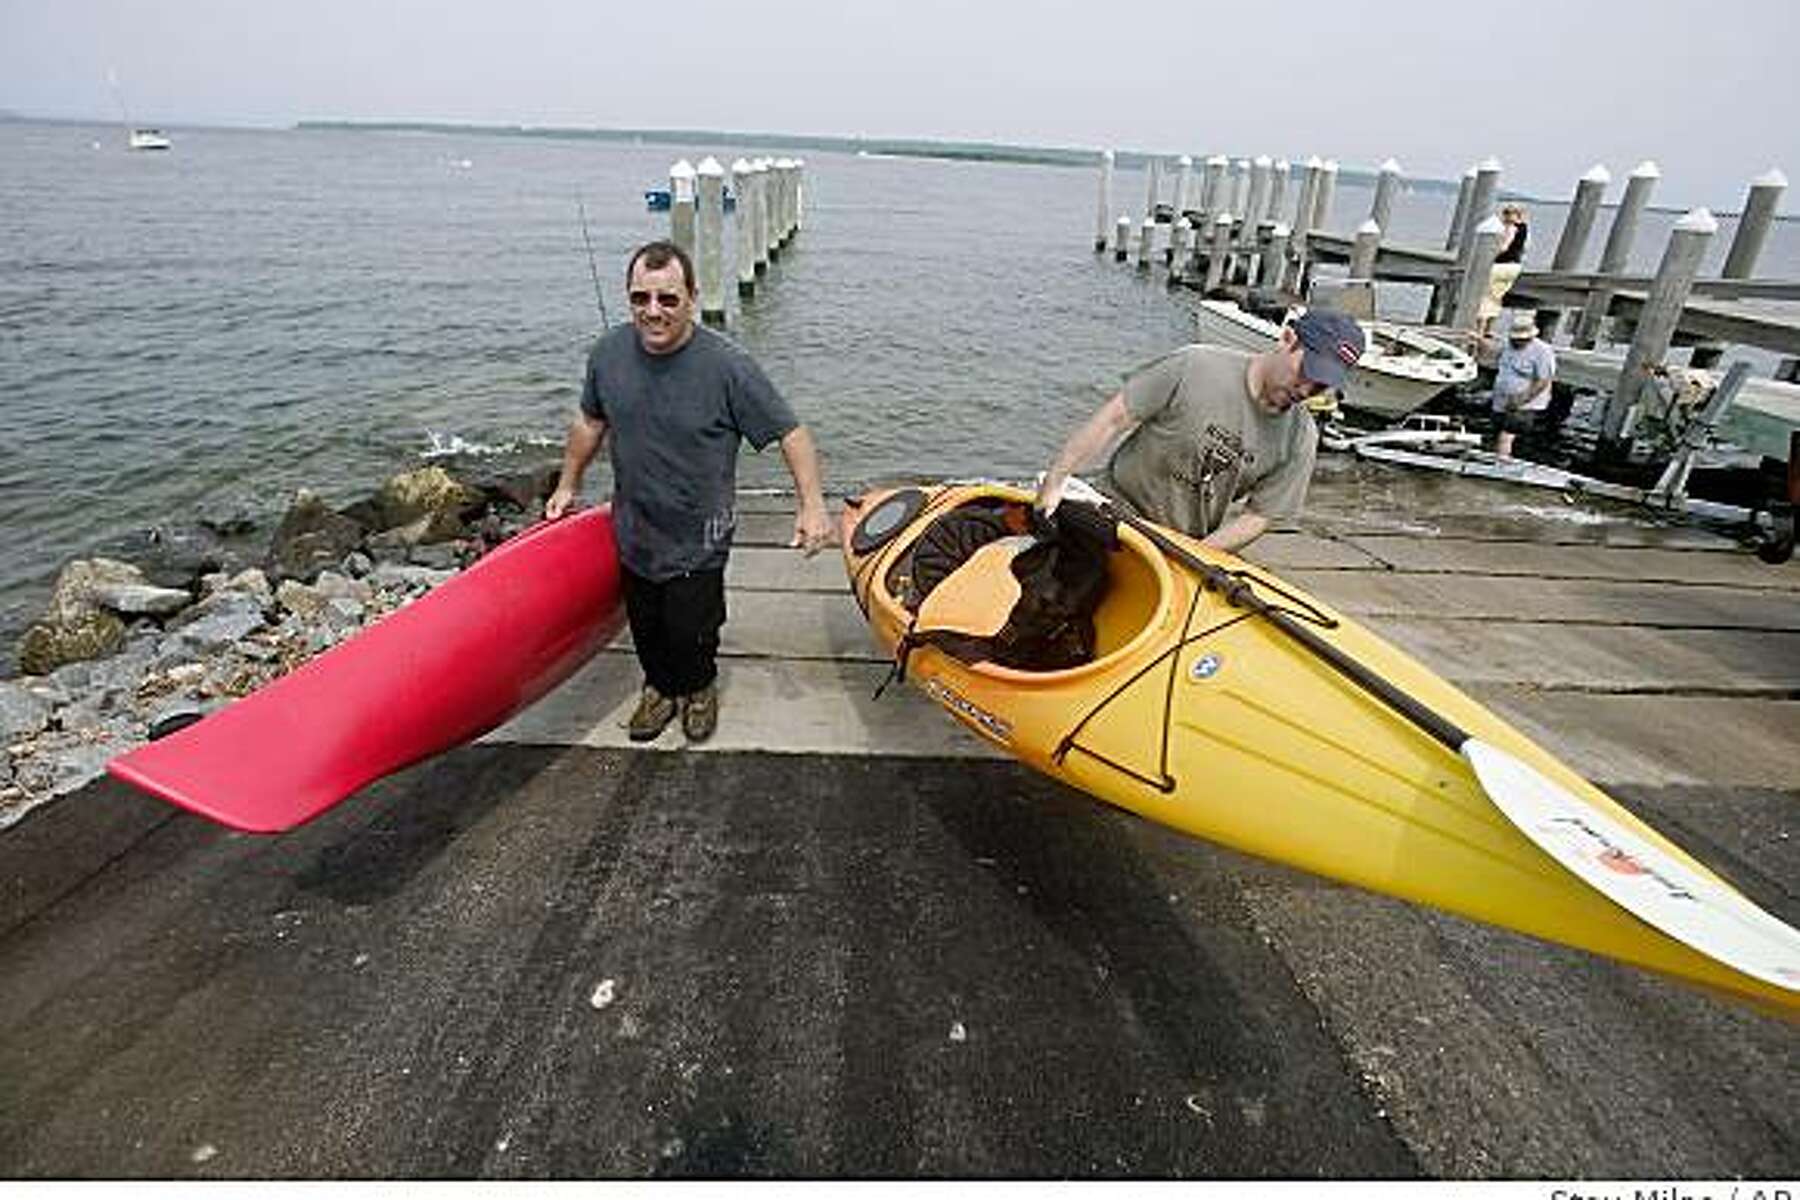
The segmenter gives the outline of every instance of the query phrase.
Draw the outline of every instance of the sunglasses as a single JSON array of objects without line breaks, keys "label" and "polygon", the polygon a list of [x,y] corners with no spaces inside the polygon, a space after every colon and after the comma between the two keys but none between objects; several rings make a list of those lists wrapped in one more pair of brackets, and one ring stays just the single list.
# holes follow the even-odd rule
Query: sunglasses
[{"label": "sunglasses", "polygon": [[629,304],[634,308],[649,308],[653,300],[663,309],[672,309],[680,307],[685,301],[685,296],[671,292],[654,292],[639,290],[634,290],[628,293]]}]

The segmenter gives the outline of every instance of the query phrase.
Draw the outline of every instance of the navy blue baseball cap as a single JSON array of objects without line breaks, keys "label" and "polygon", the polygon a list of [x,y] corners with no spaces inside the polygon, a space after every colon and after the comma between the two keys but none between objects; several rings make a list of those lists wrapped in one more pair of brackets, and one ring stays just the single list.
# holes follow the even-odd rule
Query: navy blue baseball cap
[{"label": "navy blue baseball cap", "polygon": [[1304,349],[1303,372],[1308,379],[1329,389],[1341,388],[1348,368],[1358,362],[1366,347],[1366,337],[1359,323],[1343,313],[1327,308],[1309,308],[1290,324]]}]

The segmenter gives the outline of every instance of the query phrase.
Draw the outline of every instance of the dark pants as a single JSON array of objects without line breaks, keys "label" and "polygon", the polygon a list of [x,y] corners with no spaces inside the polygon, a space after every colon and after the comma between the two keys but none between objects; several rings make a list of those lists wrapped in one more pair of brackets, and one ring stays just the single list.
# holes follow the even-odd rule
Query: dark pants
[{"label": "dark pants", "polygon": [[626,608],[636,652],[648,684],[667,697],[687,696],[714,683],[720,630],[726,619],[724,569],[690,573],[655,583],[625,569],[623,573]]}]

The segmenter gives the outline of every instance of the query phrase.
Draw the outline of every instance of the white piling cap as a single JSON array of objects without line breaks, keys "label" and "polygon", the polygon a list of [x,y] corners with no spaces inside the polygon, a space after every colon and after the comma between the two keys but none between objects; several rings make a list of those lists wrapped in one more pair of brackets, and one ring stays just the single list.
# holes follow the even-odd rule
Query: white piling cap
[{"label": "white piling cap", "polygon": [[1707,208],[1702,207],[1690,211],[1674,224],[1674,230],[1684,232],[1711,234],[1716,233],[1719,224]]},{"label": "white piling cap", "polygon": [[1280,158],[1275,161],[1274,166],[1277,171],[1286,173],[1291,170],[1291,163],[1285,158]]},{"label": "white piling cap", "polygon": [[1177,160],[1177,165],[1184,169],[1191,168],[1193,160],[1188,154],[1181,154]]},{"label": "white piling cap", "polygon": [[1335,174],[1339,171],[1339,163],[1334,159],[1328,159],[1322,164],[1322,168],[1326,173]]},{"label": "white piling cap", "polygon": [[1271,229],[1271,236],[1278,238],[1284,238],[1290,236],[1291,232],[1290,226],[1284,223],[1277,222]]},{"label": "white piling cap", "polygon": [[742,157],[738,157],[732,164],[731,171],[734,175],[741,176],[748,174],[752,168],[748,160]]},{"label": "white piling cap", "polygon": [[1582,178],[1582,182],[1591,182],[1603,185],[1610,184],[1611,174],[1603,164],[1595,164]]},{"label": "white piling cap", "polygon": [[1107,149],[1101,152],[1101,160],[1105,163],[1110,164],[1115,161],[1115,152],[1111,149]]},{"label": "white piling cap", "polygon": [[1501,163],[1494,157],[1491,156],[1481,161],[1478,165],[1478,173],[1483,172],[1499,173],[1502,169]]},{"label": "white piling cap", "polygon": [[1129,228],[1131,223],[1131,218],[1127,215],[1122,215],[1117,218],[1116,225]]},{"label": "white piling cap", "polygon": [[778,170],[792,170],[795,165],[794,161],[790,158],[783,157],[775,160],[773,164],[774,168]]},{"label": "white piling cap", "polygon": [[1235,219],[1229,212],[1221,212],[1214,219],[1214,225],[1228,225],[1233,223]]},{"label": "white piling cap", "polygon": [[1146,215],[1140,223],[1141,227],[1148,229],[1154,227],[1156,223],[1154,216]]},{"label": "white piling cap", "polygon": [[1752,182],[1752,187],[1766,187],[1785,188],[1788,184],[1787,176],[1778,168],[1771,168],[1769,171]]},{"label": "white piling cap", "polygon": [[1378,235],[1382,232],[1379,225],[1372,217],[1364,221],[1357,229],[1358,236],[1371,234]]},{"label": "white piling cap", "polygon": [[1259,155],[1254,161],[1254,166],[1265,169],[1272,167],[1272,159],[1266,155]]},{"label": "white piling cap", "polygon": [[1306,164],[1307,170],[1317,170],[1323,167],[1323,161],[1315,155],[1309,157]]},{"label": "white piling cap", "polygon": [[1465,179],[1472,179],[1477,175],[1477,170],[1475,166],[1471,166],[1465,170],[1464,175]]},{"label": "white piling cap", "polygon": [[1386,161],[1382,163],[1379,169],[1379,173],[1384,174],[1402,174],[1402,168],[1395,158],[1389,157]]},{"label": "white piling cap", "polygon": [[1215,154],[1206,160],[1207,165],[1212,166],[1227,166],[1230,160],[1224,155]]},{"label": "white piling cap", "polygon": [[1184,214],[1176,223],[1175,229],[1187,231],[1192,229],[1192,223]]},{"label": "white piling cap", "polygon": [[695,168],[685,158],[676,162],[670,169],[670,175],[672,179],[691,179],[695,177]]},{"label": "white piling cap", "polygon": [[1242,171],[1247,171],[1251,165],[1249,160],[1244,158],[1240,158],[1236,160],[1234,165],[1235,169]]},{"label": "white piling cap", "polygon": [[1655,179],[1660,178],[1660,171],[1656,163],[1652,160],[1645,160],[1632,171],[1632,178],[1648,178]]},{"label": "white piling cap", "polygon": [[1491,234],[1497,237],[1504,227],[1496,215],[1490,215],[1476,227],[1476,234]]},{"label": "white piling cap", "polygon": [[793,168],[797,170],[802,170],[805,166],[805,159],[796,156],[792,161]]},{"label": "white piling cap", "polygon": [[710,177],[724,175],[724,169],[716,158],[709,155],[696,167],[696,174]]}]

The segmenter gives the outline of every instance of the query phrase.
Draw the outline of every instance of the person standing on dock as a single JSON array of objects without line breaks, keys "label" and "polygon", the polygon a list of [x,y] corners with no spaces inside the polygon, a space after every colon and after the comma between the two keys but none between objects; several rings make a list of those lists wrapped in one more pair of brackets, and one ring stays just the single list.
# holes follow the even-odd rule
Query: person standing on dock
[{"label": "person standing on dock", "polygon": [[1502,205],[1499,214],[1504,228],[1489,279],[1488,289],[1479,304],[1477,313],[1479,333],[1486,337],[1503,310],[1504,298],[1521,274],[1528,237],[1528,226],[1525,209],[1517,203]]},{"label": "person standing on dock", "polygon": [[716,729],[718,709],[716,654],[726,616],[724,575],[736,523],[736,463],[741,441],[759,449],[777,441],[796,486],[797,509],[791,543],[811,556],[835,539],[822,494],[820,464],[809,432],[751,357],[728,338],[695,322],[697,295],[694,268],[687,254],[673,243],[658,240],[636,250],[626,267],[632,326],[612,329],[597,339],[588,357],[579,409],[568,430],[560,479],[545,507],[545,517],[557,520],[572,509],[586,467],[606,442],[614,477],[613,518],[621,561],[628,618],[645,683],[627,730],[632,741],[652,741],[679,715],[688,740],[704,742]]},{"label": "person standing on dock", "polygon": [[[1038,504],[1047,514],[1055,511],[1069,476],[1096,460],[1116,439],[1124,438],[1110,460],[1106,490],[1137,515],[1180,529],[1218,549],[1237,552],[1255,540],[1276,520],[1296,517],[1303,506],[1317,454],[1318,430],[1304,399],[1339,386],[1365,349],[1366,337],[1359,323],[1342,313],[1315,306],[1282,328],[1275,346],[1257,355],[1221,346],[1190,344],[1143,366],[1066,441],[1039,486]],[[1227,510],[1240,497],[1246,506],[1228,521]]]},{"label": "person standing on dock", "polygon": [[1555,356],[1549,345],[1538,336],[1540,332],[1531,314],[1518,313],[1509,328],[1507,344],[1497,356],[1491,403],[1500,432],[1496,436],[1495,453],[1502,461],[1511,459],[1515,435],[1535,429],[1540,414],[1549,407],[1556,368]]}]

